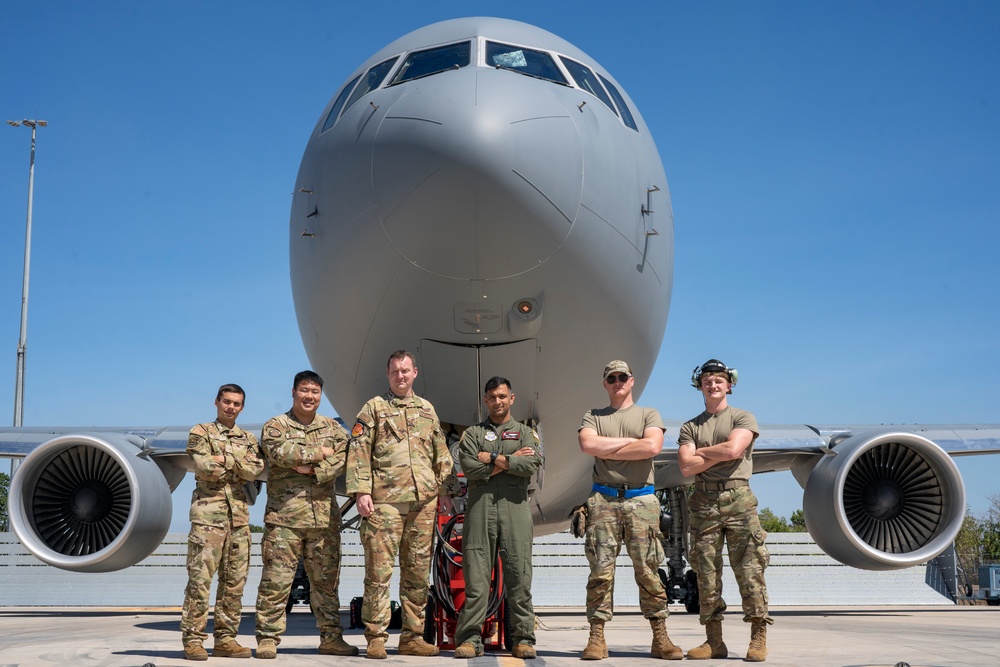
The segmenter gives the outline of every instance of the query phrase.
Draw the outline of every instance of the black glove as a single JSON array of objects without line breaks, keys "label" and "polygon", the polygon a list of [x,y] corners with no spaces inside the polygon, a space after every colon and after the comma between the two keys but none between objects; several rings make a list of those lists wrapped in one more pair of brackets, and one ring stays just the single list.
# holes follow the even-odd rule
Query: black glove
[{"label": "black glove", "polygon": [[573,508],[569,516],[571,523],[571,531],[574,536],[578,538],[584,538],[587,526],[587,508],[584,503]]}]

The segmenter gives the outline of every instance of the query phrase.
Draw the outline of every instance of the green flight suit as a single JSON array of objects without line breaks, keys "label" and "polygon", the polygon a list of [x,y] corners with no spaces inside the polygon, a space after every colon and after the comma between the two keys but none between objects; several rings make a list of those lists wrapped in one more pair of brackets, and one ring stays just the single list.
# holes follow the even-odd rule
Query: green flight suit
[{"label": "green flight suit", "polygon": [[[459,615],[456,633],[456,645],[466,642],[482,647],[482,626],[486,619],[491,575],[498,553],[502,560],[507,606],[511,626],[512,646],[520,643],[535,644],[534,615],[531,597],[533,524],[528,500],[529,480],[541,464],[537,435],[528,427],[511,419],[498,426],[487,420],[465,430],[459,449],[459,460],[468,482],[468,501],[463,530],[463,567],[466,589],[466,599]],[[496,464],[479,462],[478,452],[496,452],[507,457],[510,469],[493,475]],[[524,446],[533,448],[537,454],[530,456],[510,456]]]}]

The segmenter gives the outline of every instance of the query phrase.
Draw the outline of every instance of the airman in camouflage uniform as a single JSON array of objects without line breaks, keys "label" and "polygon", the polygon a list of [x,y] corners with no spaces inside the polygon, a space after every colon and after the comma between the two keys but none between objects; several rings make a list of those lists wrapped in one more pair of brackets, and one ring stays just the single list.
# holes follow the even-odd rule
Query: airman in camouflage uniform
[{"label": "airman in camouflage uniform", "polygon": [[603,377],[610,404],[608,408],[592,410],[585,414],[579,432],[579,444],[582,452],[595,457],[593,489],[587,503],[586,554],[591,568],[587,586],[587,616],[591,626],[590,638],[582,656],[584,660],[596,660],[608,657],[603,625],[612,618],[615,563],[623,541],[633,565],[635,580],[639,588],[640,608],[645,618],[649,620],[653,634],[651,657],[667,659],[683,659],[683,651],[671,642],[667,632],[665,620],[669,615],[666,592],[658,574],[658,568],[664,557],[659,532],[659,502],[654,494],[653,477],[653,457],[662,450],[664,423],[656,410],[635,405],[632,398],[634,377],[626,361],[614,360],[604,368]]},{"label": "airman in camouflage uniform", "polygon": [[427,600],[432,538],[439,494],[455,495],[460,491],[453,470],[453,462],[433,406],[427,401],[413,394],[412,386],[418,372],[413,354],[401,349],[390,356],[387,367],[390,391],[367,402],[360,411],[352,431],[347,460],[347,493],[356,497],[358,510],[362,517],[360,535],[365,555],[365,582],[362,617],[368,642],[367,658],[383,659],[387,657],[384,648],[390,616],[389,584],[398,552],[400,567],[400,589],[403,623],[398,652],[404,655],[438,655],[438,648],[423,641],[424,611]]},{"label": "airman in camouflage uniform", "polygon": [[695,369],[691,383],[704,395],[705,411],[682,426],[678,440],[678,464],[684,476],[696,476],[695,490],[689,501],[690,527],[690,557],[697,576],[700,607],[700,622],[706,626],[707,641],[688,652],[688,659],[727,658],[728,650],[722,638],[722,620],[727,606],[722,597],[722,552],[724,539],[728,544],[730,564],[740,589],[745,621],[751,623],[751,640],[745,661],[764,661],[766,657],[766,627],[774,621],[769,617],[764,571],[770,559],[765,543],[767,533],[762,529],[757,511],[757,500],[750,488],[753,444],[758,435],[757,421],[751,413],[729,406],[727,400],[738,374],[718,360],[712,359]]},{"label": "airman in camouflage uniform", "polygon": [[214,422],[197,425],[190,430],[187,449],[194,465],[196,486],[192,496],[187,562],[188,579],[182,611],[181,630],[185,657],[194,660],[208,660],[203,646],[212,578],[218,570],[218,583],[214,613],[214,656],[250,657],[250,649],[240,646],[236,640],[241,616],[243,590],[248,574],[251,541],[248,520],[248,497],[246,485],[263,472],[264,462],[256,437],[234,425],[244,406],[245,392],[236,384],[226,384],[219,388],[216,399],[217,417]]},{"label": "airman in camouflage uniform", "polygon": [[455,637],[455,658],[471,658],[483,655],[482,629],[486,619],[491,577],[498,555],[502,554],[503,581],[511,633],[509,642],[513,656],[524,659],[536,657],[533,608],[531,594],[533,526],[528,499],[529,481],[541,464],[538,437],[532,429],[513,419],[509,413],[515,397],[507,378],[493,377],[485,384],[484,401],[489,409],[489,418],[465,430],[459,448],[459,459],[468,483],[468,502],[462,534],[463,571],[466,597],[459,614]]},{"label": "airman in camouflage uniform", "polygon": [[257,658],[274,658],[286,625],[285,610],[299,559],[303,559],[305,571],[310,581],[310,601],[321,635],[320,654],[357,655],[359,650],[344,641],[340,613],[339,587],[341,548],[340,534],[341,512],[334,496],[334,481],[344,470],[348,439],[346,430],[335,420],[316,414],[321,400],[322,377],[311,371],[302,371],[294,377],[292,410],[267,421],[262,430],[262,445],[269,464],[265,529],[262,544],[263,569],[256,605]]}]

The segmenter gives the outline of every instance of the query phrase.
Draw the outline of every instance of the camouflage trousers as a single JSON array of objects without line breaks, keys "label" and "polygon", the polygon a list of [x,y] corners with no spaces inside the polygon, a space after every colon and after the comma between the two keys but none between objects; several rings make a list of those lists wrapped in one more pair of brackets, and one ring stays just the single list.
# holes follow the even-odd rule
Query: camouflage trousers
[{"label": "camouflage trousers", "polygon": [[214,635],[217,640],[236,637],[241,619],[243,589],[247,579],[251,544],[249,526],[226,528],[193,523],[189,532],[187,562],[188,582],[185,591],[180,628],[183,642],[204,641],[207,637],[205,631],[213,576],[218,572],[218,582],[214,612]]},{"label": "camouflage trousers", "polygon": [[331,528],[302,529],[266,524],[262,542],[263,569],[256,602],[256,634],[258,642],[265,638],[275,640],[278,644],[286,628],[286,606],[294,579],[299,559],[303,560],[304,568],[310,584],[310,603],[322,640],[343,634],[340,616],[339,586],[341,553],[341,542],[339,530],[340,514],[334,510],[331,514]]},{"label": "camouflage trousers", "polygon": [[587,500],[587,526],[585,538],[585,552],[590,566],[586,602],[588,620],[610,621],[613,615],[613,595],[616,560],[623,541],[633,565],[634,577],[638,586],[640,609],[646,619],[669,617],[666,592],[658,574],[658,569],[664,558],[659,529],[660,504],[655,495],[650,494],[627,499],[612,498],[595,491]]},{"label": "camouflage trousers", "polygon": [[375,638],[386,639],[390,616],[390,581],[398,552],[400,568],[400,596],[402,608],[402,634],[423,635],[424,616],[428,595],[428,581],[431,556],[431,546],[437,507],[437,497],[430,500],[410,503],[376,503],[371,515],[362,521],[360,527],[360,539],[364,549],[365,565],[364,593],[362,609],[362,620],[365,627],[365,637],[369,641]]},{"label": "camouflage trousers", "polygon": [[700,622],[721,621],[727,606],[722,597],[723,541],[727,543],[730,564],[740,590],[745,622],[763,621],[769,624],[773,622],[768,613],[768,600],[764,576],[764,572],[769,562],[769,554],[765,544],[767,533],[762,529],[757,512],[757,499],[748,486],[724,491],[695,491],[689,500],[690,528],[690,560],[697,577],[700,606]]}]

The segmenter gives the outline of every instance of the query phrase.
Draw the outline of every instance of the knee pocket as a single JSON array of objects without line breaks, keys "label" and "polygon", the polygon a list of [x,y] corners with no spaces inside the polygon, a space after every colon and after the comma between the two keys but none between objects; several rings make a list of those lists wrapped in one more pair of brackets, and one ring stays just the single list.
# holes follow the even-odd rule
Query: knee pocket
[{"label": "knee pocket", "polygon": [[385,521],[384,517],[376,513],[372,513],[369,517],[367,517],[362,520],[359,533],[362,543],[366,543],[371,540],[377,538],[384,527]]},{"label": "knee pocket", "polygon": [[759,563],[762,568],[766,568],[769,564],[769,552],[765,543],[768,534],[762,528],[758,528],[751,532],[750,546],[753,551],[753,557]]},{"label": "knee pocket", "polygon": [[647,541],[647,545],[645,557],[645,562],[653,568],[658,568],[665,556],[660,538],[660,533],[657,527],[651,526],[648,530]]}]

